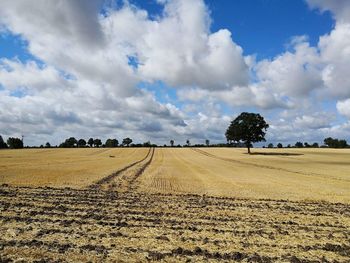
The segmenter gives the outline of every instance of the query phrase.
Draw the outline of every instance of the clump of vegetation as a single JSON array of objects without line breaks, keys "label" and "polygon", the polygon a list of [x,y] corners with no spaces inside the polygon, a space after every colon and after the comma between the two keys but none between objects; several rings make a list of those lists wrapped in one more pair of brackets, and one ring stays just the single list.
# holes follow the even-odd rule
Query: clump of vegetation
[{"label": "clump of vegetation", "polygon": [[334,139],[331,137],[329,137],[324,139],[324,144],[331,148],[347,148],[348,146],[347,141],[343,139],[344,140]]},{"label": "clump of vegetation", "polygon": [[12,149],[19,149],[23,148],[23,142],[22,140],[18,138],[10,137],[9,139],[8,137],[7,143],[8,147]]}]

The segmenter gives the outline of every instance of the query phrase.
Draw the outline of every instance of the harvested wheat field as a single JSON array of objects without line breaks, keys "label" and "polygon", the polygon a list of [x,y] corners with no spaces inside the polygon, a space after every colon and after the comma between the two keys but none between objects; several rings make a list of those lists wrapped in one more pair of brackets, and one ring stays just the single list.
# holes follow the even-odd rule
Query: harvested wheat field
[{"label": "harvested wheat field", "polygon": [[172,262],[291,262],[350,262],[350,150],[310,149],[286,149],[280,150],[254,149],[255,154],[248,156],[243,149],[213,148],[118,148],[114,149],[57,149],[0,151],[0,233],[0,261],[45,262],[135,262],[153,261]]}]

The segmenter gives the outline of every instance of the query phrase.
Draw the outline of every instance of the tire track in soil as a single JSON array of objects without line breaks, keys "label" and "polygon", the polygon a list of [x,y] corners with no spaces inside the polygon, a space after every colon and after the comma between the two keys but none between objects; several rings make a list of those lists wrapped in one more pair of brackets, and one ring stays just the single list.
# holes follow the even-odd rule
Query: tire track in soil
[{"label": "tire track in soil", "polygon": [[[265,165],[256,164],[248,162],[241,161],[223,157],[220,157],[216,155],[207,152],[199,149],[191,148],[193,151],[206,156],[212,158],[219,160],[226,161],[224,162],[236,163],[244,165],[250,166],[267,169],[280,171],[297,174],[305,176],[316,176],[321,178],[325,178],[325,176],[321,174],[315,173],[306,173],[298,171],[291,170],[283,168],[281,168]],[[333,178],[331,179],[343,181],[347,181],[349,180],[338,179],[340,178]]]},{"label": "tire track in soil", "polygon": [[[134,190],[138,187],[135,186],[135,182],[142,174],[152,162],[155,150],[155,148],[150,148],[151,152],[151,156],[149,160],[143,165],[142,165],[140,169],[138,169],[129,182],[128,187],[127,185],[128,191],[133,190]],[[149,154],[148,154],[146,158],[147,158]]]},{"label": "tire track in soil", "polygon": [[[152,150],[152,148],[149,148],[149,150],[144,158],[142,158],[142,159],[132,163],[117,171],[103,178],[89,186],[89,188],[94,189],[101,189],[104,185],[108,185],[114,179],[119,176],[124,172],[140,163],[141,163],[147,159],[150,154]],[[153,154],[154,150],[153,148],[152,156],[153,158]]]}]

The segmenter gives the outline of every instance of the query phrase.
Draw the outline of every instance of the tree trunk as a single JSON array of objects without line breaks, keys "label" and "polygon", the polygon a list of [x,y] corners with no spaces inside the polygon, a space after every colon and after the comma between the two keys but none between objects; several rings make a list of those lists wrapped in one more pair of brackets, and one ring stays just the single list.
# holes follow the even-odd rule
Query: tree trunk
[{"label": "tree trunk", "polygon": [[252,153],[250,151],[250,146],[249,145],[247,146],[248,150],[248,154]]}]

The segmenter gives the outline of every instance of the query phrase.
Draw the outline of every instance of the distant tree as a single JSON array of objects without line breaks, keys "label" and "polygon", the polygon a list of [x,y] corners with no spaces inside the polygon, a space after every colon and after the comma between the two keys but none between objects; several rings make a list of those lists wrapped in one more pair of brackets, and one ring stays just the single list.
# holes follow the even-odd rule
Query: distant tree
[{"label": "distant tree", "polygon": [[236,118],[232,121],[225,133],[228,142],[236,141],[237,142],[243,141],[248,149],[248,153],[250,153],[250,148],[254,142],[266,141],[265,138],[266,131],[269,126],[265,121],[263,117],[259,114],[243,112]]},{"label": "distant tree", "polygon": [[94,139],[94,146],[96,147],[100,147],[102,145],[102,141],[99,139]]},{"label": "distant tree", "polygon": [[316,142],[315,141],[312,145],[313,148],[319,148],[319,144]]},{"label": "distant tree", "polygon": [[151,147],[151,142],[149,141],[145,142],[144,142],[142,146],[145,147]]},{"label": "distant tree", "polygon": [[48,141],[45,145],[45,148],[50,148],[51,146],[49,142]]},{"label": "distant tree", "polygon": [[117,139],[107,139],[105,143],[105,147],[110,147],[108,148],[113,147],[118,147],[119,143]]},{"label": "distant tree", "polygon": [[289,144],[288,143],[287,148],[291,148],[291,144]]},{"label": "distant tree", "polygon": [[78,147],[85,147],[86,145],[86,141],[83,139],[79,139],[77,143]]},{"label": "distant tree", "polygon": [[74,137],[71,137],[67,139],[66,138],[65,142],[67,146],[67,147],[71,148],[76,146],[78,142]]},{"label": "distant tree", "polygon": [[273,143],[269,143],[268,146],[268,148],[274,148],[274,147]]},{"label": "distant tree", "polygon": [[174,145],[174,140],[170,140],[170,144],[172,148]]},{"label": "distant tree", "polygon": [[338,148],[346,148],[348,145],[346,140],[339,140],[338,144]]},{"label": "distant tree", "polygon": [[206,139],[205,142],[206,146],[209,146],[210,144],[210,143],[209,139]]},{"label": "distant tree", "polygon": [[7,144],[5,143],[1,135],[0,136],[0,149],[8,148]]},{"label": "distant tree", "polygon": [[132,138],[131,140],[128,136],[127,138],[124,138],[122,142],[123,145],[127,145],[128,147],[132,142]]},{"label": "distant tree", "polygon": [[334,142],[333,138],[329,137],[324,139],[324,144],[328,146],[328,147],[332,147],[333,145],[333,140]]},{"label": "distant tree", "polygon": [[189,146],[190,146],[190,140],[188,138],[186,141],[186,145]]},{"label": "distant tree", "polygon": [[283,147],[282,143],[278,143],[277,146],[277,148],[283,148]]},{"label": "distant tree", "polygon": [[41,143],[40,148],[44,148],[44,145],[42,144]]},{"label": "distant tree", "polygon": [[93,138],[89,138],[88,142],[87,142],[90,147],[93,147],[94,143],[94,139]]},{"label": "distant tree", "polygon": [[303,143],[301,142],[296,142],[295,147],[298,148],[303,148]]},{"label": "distant tree", "polygon": [[326,145],[331,148],[346,148],[348,145],[346,140],[342,140],[334,139],[330,137],[326,138],[324,140],[325,145]]},{"label": "distant tree", "polygon": [[60,146],[58,147],[63,148],[68,148],[69,147],[67,143],[65,142],[62,143],[58,145]]},{"label": "distant tree", "polygon": [[14,149],[18,149],[23,148],[23,142],[22,140],[18,138],[10,137],[7,141],[7,146],[8,144],[9,148]]},{"label": "distant tree", "polygon": [[309,143],[308,142],[304,142],[304,147],[308,148],[311,147]]}]

